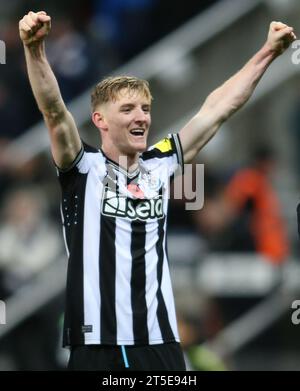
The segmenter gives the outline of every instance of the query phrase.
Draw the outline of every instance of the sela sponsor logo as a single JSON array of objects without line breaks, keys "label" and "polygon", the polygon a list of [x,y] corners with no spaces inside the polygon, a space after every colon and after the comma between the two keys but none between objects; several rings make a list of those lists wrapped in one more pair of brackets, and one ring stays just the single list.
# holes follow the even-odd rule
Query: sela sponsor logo
[{"label": "sela sponsor logo", "polygon": [[163,200],[162,196],[158,196],[155,198],[147,199],[143,198],[133,199],[117,193],[113,191],[106,186],[103,191],[102,197],[102,201],[101,214],[114,217],[128,218],[134,220],[160,219],[164,217],[163,206]]},{"label": "sela sponsor logo", "polygon": [[[104,179],[100,179],[104,187],[108,186],[113,191],[119,194],[119,189],[126,187],[129,192],[133,194],[134,198],[156,199],[161,188],[165,193],[165,197],[170,197],[171,180],[172,182],[172,197],[176,200],[184,200],[185,210],[199,210],[203,208],[204,204],[204,164],[184,164],[184,175],[180,175],[180,171],[177,165],[168,167],[163,165],[149,171],[143,162],[140,166],[140,173],[137,179],[134,180],[132,184],[126,186],[125,182],[120,174],[115,172],[113,168],[108,169]],[[127,193],[121,190],[121,193],[125,194]],[[123,211],[123,200],[121,204]],[[174,172],[178,169],[177,174]]]}]

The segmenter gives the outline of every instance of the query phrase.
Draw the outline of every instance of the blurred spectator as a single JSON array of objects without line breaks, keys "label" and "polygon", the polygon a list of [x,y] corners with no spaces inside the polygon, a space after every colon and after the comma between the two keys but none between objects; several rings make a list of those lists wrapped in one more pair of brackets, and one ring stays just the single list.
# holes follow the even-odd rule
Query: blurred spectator
[{"label": "blurred spectator", "polygon": [[[183,9],[181,1],[135,0],[89,0],[85,2],[77,0],[65,0],[61,2],[46,0],[39,0],[37,9],[43,9],[55,17],[55,24],[48,45],[49,57],[59,81],[64,99],[68,101],[89,88],[103,77],[112,72],[115,68],[185,21],[216,1],[217,0],[190,1]],[[15,0],[8,2],[0,2],[1,16],[0,39],[4,41],[6,46],[6,66],[1,66],[0,85],[0,110],[1,120],[0,139],[10,140],[20,135],[41,118],[31,92],[25,72],[25,65],[22,46],[19,39],[18,30],[18,21],[21,15],[37,8],[37,2],[33,0]]]},{"label": "blurred spectator", "polygon": [[92,21],[94,28],[98,30],[100,35],[104,35],[108,42],[110,42],[120,55],[121,60],[125,61],[144,48],[148,46],[153,39],[153,33],[154,29],[152,23],[153,10],[158,0],[94,0],[94,17]]},{"label": "blurred spectator", "polygon": [[[0,140],[1,144],[16,137],[21,134],[23,130],[24,118],[24,107],[22,107],[21,102],[14,96],[13,91],[5,82],[0,80],[0,111],[1,123]],[[19,114],[16,116],[16,112]]]},{"label": "blurred spectator", "polygon": [[3,283],[2,289],[5,294],[4,298],[10,295],[16,290],[26,283],[52,261],[56,260],[58,256],[62,251],[62,244],[58,230],[49,220],[45,206],[45,200],[41,193],[35,189],[30,188],[26,189],[25,188],[9,192],[6,197],[3,207],[2,215],[2,224],[0,230],[0,266],[2,271]]},{"label": "blurred spectator", "polygon": [[65,101],[68,101],[73,98],[91,86],[117,65],[116,57],[113,52],[104,41],[85,31],[80,31],[75,29],[71,20],[61,19],[55,21],[55,28],[53,28],[47,49],[49,60],[52,65]]},{"label": "blurred spectator", "polygon": [[[2,223],[0,231],[0,260],[1,282],[0,292],[1,298],[5,299],[31,282],[33,278],[52,262],[57,260],[63,249],[61,239],[57,227],[53,225],[49,219],[43,194],[36,188],[28,187],[11,191],[7,194],[2,213]],[[15,370],[50,370],[59,368],[56,355],[59,336],[58,322],[62,309],[61,297],[47,305],[24,321],[1,342],[1,352],[5,353],[5,357],[11,357]]]},{"label": "blurred spectator", "polygon": [[274,264],[279,264],[285,261],[289,254],[289,245],[285,223],[281,215],[279,199],[270,182],[270,176],[275,168],[274,156],[268,147],[257,149],[254,155],[253,163],[248,167],[238,170],[229,181],[223,192],[218,193],[206,201],[204,210],[196,215],[200,228],[209,236],[223,237],[223,241],[219,241],[217,249],[221,251],[252,252],[256,252],[264,256],[266,260]]},{"label": "blurred spectator", "polygon": [[126,61],[147,47],[152,43],[171,31],[190,18],[194,16],[204,9],[216,2],[218,0],[196,0],[190,1],[182,7],[182,1],[134,0],[93,0],[92,22],[93,28],[97,30],[101,36],[105,36],[106,40],[115,48],[120,55],[121,61]]},{"label": "blurred spectator", "polygon": [[[221,313],[216,301],[202,297],[199,301],[199,293],[194,292],[192,297],[189,298],[189,304],[178,310],[178,325],[182,348],[183,348],[187,369],[187,370],[210,371],[221,371],[226,370],[226,365],[220,357],[202,344],[204,342],[216,336],[223,326],[223,321],[221,317]],[[202,305],[198,305],[202,299]]]},{"label": "blurred spectator", "polygon": [[13,139],[21,134],[31,125],[41,117],[34,101],[32,95],[29,85],[27,76],[25,72],[25,65],[22,56],[22,47],[20,43],[16,19],[5,23],[1,28],[0,33],[1,39],[5,42],[6,48],[6,65],[1,66],[0,83],[0,110],[2,122],[1,123],[0,137],[4,137],[9,140]]}]

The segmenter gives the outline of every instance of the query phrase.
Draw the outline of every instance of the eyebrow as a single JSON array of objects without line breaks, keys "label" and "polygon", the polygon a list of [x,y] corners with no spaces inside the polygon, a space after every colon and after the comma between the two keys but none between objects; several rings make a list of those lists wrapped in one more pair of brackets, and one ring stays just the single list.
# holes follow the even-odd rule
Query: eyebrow
[{"label": "eyebrow", "polygon": [[[131,108],[132,108],[136,105],[135,104],[129,103],[124,103],[126,104],[123,104],[120,106],[121,110],[123,108],[128,108],[126,107]],[[146,104],[142,104],[142,107],[145,107],[149,108],[152,106],[148,103],[144,103]]]}]

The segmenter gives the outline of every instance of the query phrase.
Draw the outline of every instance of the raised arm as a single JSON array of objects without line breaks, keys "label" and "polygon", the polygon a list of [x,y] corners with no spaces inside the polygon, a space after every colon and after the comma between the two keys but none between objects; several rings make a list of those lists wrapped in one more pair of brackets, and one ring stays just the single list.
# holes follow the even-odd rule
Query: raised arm
[{"label": "raised arm", "polygon": [[51,26],[51,18],[45,12],[41,11],[36,13],[30,12],[21,19],[19,23],[19,27],[20,37],[23,42],[29,79],[35,98],[49,131],[51,143],[51,149],[54,160],[58,167],[64,169],[68,168],[75,159],[81,148],[81,140],[76,125],[72,116],[66,107],[62,98],[57,81],[46,57],[44,41],[50,30]]},{"label": "raised arm", "polygon": [[208,141],[214,136],[221,125],[225,121],[234,113],[245,104],[252,94],[259,81],[273,60],[285,51],[288,47],[296,38],[292,28],[280,22],[272,22],[270,28],[267,40],[265,44],[250,60],[243,68],[208,96],[200,110],[181,130],[179,133],[182,145],[185,163],[191,161]]}]

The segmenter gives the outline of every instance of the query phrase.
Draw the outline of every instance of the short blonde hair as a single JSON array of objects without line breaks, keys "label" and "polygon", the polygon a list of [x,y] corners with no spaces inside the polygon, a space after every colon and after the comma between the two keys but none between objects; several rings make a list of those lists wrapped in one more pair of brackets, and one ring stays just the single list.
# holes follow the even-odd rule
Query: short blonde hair
[{"label": "short blonde hair", "polygon": [[150,90],[148,81],[131,76],[115,76],[111,77],[108,77],[104,79],[95,86],[92,92],[91,97],[91,107],[93,112],[96,110],[97,106],[107,102],[116,100],[119,92],[123,89],[127,89],[130,91],[134,92],[136,91],[142,94],[150,101],[153,99]]}]

